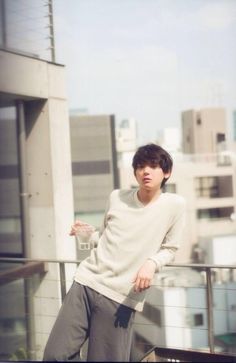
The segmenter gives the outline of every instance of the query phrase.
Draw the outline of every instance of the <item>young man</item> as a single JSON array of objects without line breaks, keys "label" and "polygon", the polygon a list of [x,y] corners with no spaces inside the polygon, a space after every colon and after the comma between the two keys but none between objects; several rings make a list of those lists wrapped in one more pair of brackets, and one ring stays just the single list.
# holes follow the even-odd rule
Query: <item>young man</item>
[{"label": "young man", "polygon": [[64,301],[46,346],[44,360],[66,360],[73,359],[78,353],[85,340],[89,338],[87,361],[129,361],[132,337],[132,327],[135,311],[142,311],[145,298],[146,290],[151,286],[154,274],[160,271],[162,267],[172,261],[181,241],[181,236],[184,224],[185,202],[182,197],[175,194],[161,192],[162,188],[171,174],[172,168],[172,158],[164,149],[154,144],[149,144],[139,148],[133,158],[132,166],[139,186],[134,190],[115,190],[111,193],[104,218],[104,224],[100,232],[94,232],[92,227],[80,221],[76,222],[72,227],[70,234],[74,235],[82,233],[87,233],[89,239],[94,245],[90,256],[81,262],[76,272],[73,284]]}]

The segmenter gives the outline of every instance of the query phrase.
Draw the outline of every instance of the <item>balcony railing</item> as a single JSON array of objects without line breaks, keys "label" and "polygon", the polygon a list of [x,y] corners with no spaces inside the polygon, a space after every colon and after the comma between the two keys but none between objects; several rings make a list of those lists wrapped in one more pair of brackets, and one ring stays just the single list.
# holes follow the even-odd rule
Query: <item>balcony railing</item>
[{"label": "balcony railing", "polygon": [[[236,266],[195,264],[172,264],[165,267],[162,272],[158,274],[148,294],[146,306],[142,313],[137,313],[134,328],[134,342],[131,356],[133,360],[142,360],[150,350],[154,351],[156,357],[161,355],[181,361],[184,353],[188,358],[190,353],[202,355],[207,354],[217,361],[220,355],[236,359]],[[80,261],[56,260],[46,259],[42,260],[7,258],[0,258],[0,360],[41,360],[45,344],[66,293],[71,285],[75,270]],[[82,361],[86,356],[86,344],[82,351]]]},{"label": "balcony railing", "polygon": [[49,61],[55,62],[54,28],[53,23],[53,7],[52,0],[39,0],[35,1],[29,0],[0,0],[0,48],[4,50],[11,51],[20,54],[26,55],[34,58],[38,58]]},{"label": "balcony railing", "polygon": [[182,162],[201,163],[209,163],[214,164],[218,166],[232,166],[233,163],[235,159],[235,152],[231,151],[223,150],[225,151],[220,151],[216,153],[188,154],[183,153],[175,154],[174,153],[174,158],[176,162]]}]

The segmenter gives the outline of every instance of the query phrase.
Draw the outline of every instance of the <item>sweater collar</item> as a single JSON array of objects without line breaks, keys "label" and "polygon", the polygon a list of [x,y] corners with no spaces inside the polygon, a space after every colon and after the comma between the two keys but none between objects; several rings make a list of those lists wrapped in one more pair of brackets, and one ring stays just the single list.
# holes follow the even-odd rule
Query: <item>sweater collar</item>
[{"label": "sweater collar", "polygon": [[144,204],[139,200],[138,195],[138,190],[137,188],[134,192],[134,200],[137,206],[138,205],[140,207],[145,208],[157,203],[162,198],[163,194],[163,192],[153,201],[149,202],[148,204]]}]

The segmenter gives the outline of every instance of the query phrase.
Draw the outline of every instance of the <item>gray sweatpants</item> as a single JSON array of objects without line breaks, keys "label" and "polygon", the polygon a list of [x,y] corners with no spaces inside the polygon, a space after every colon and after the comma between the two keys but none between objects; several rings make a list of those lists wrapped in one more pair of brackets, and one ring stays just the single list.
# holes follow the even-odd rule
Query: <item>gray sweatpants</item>
[{"label": "gray sweatpants", "polygon": [[45,348],[43,360],[48,361],[62,361],[73,360],[78,354],[86,339],[89,337],[87,361],[129,361],[132,338],[132,326],[135,311],[127,306],[117,303],[112,300],[107,298],[93,290],[76,282],[75,281],[66,296],[52,330]]}]

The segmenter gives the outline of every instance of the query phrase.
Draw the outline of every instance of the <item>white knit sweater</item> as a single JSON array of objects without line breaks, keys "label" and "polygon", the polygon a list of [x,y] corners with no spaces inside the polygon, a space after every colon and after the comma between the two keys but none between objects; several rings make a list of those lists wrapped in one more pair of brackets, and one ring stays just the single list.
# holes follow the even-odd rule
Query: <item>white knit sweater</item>
[{"label": "white knit sweater", "polygon": [[75,275],[75,281],[87,286],[115,301],[128,306],[138,311],[142,311],[146,292],[134,292],[134,286],[133,281],[139,269],[147,259],[153,259],[156,263],[156,272],[160,271],[163,266],[173,261],[175,253],[179,247],[181,241],[185,217],[185,201],[180,195],[169,193],[163,193],[154,201],[144,206],[138,199],[137,190],[115,190],[111,193],[105,215],[104,221],[104,225],[100,233],[95,233],[90,237],[97,245],[91,250],[91,255],[80,263]]}]

